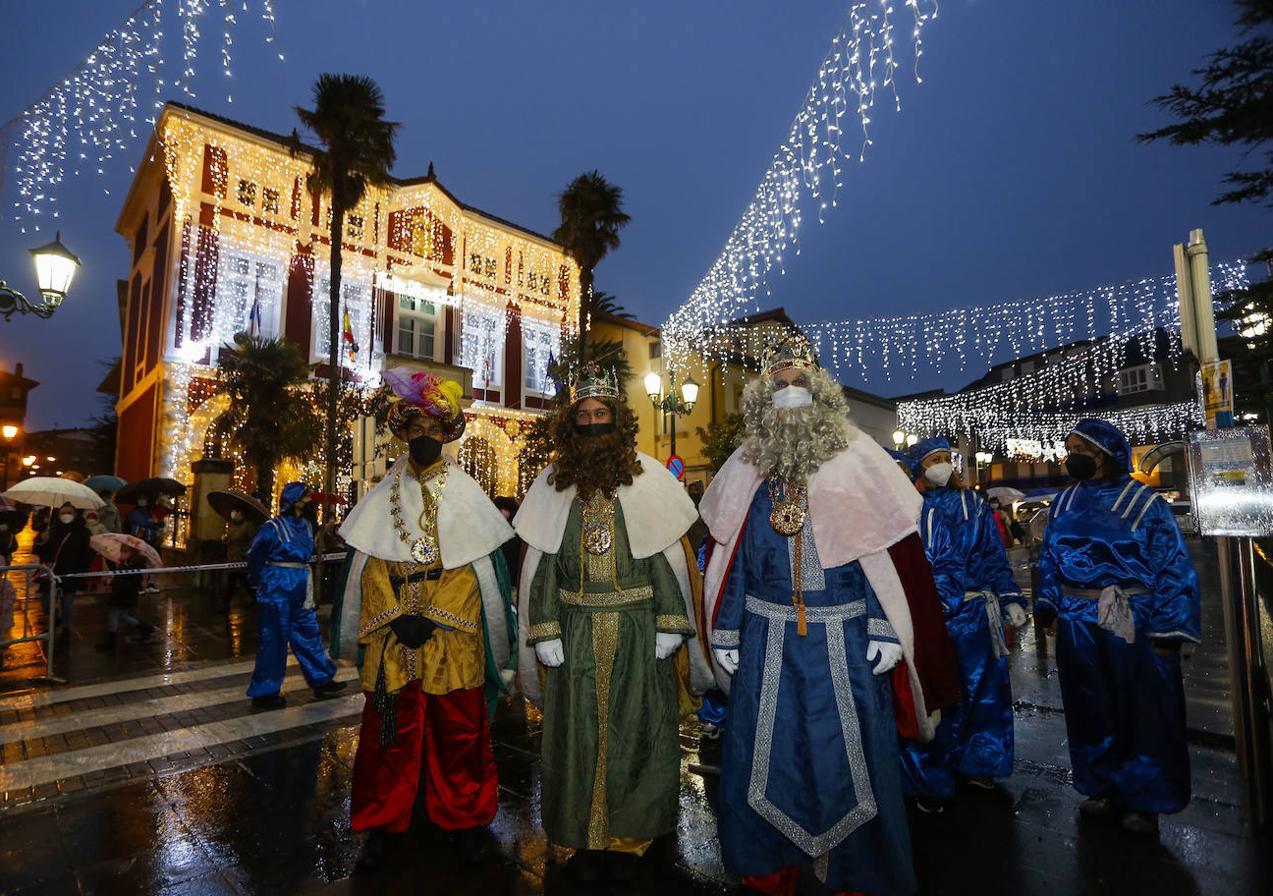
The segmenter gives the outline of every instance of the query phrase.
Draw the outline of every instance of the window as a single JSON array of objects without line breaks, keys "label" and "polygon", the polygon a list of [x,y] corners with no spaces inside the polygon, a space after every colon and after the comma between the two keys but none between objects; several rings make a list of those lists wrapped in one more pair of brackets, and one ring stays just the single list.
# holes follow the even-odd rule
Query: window
[{"label": "window", "polygon": [[[366,367],[370,365],[371,309],[371,292],[369,280],[360,279],[355,273],[347,271],[342,278],[341,291],[341,307],[338,328],[338,338],[341,342],[338,353],[341,365],[345,367]],[[326,272],[315,278],[315,288],[312,305],[314,328],[313,351],[315,360],[323,362],[329,355],[329,300],[331,289],[330,277]],[[351,347],[344,340],[344,314],[348,312],[353,338],[354,353],[351,359]]]},{"label": "window", "polygon": [[502,373],[505,327],[505,316],[504,311],[484,306],[479,305],[465,307],[462,320],[461,365],[473,370],[473,384],[480,388],[499,388],[502,381]]},{"label": "window", "polygon": [[364,217],[359,215],[348,215],[346,219],[346,225],[345,230],[347,238],[353,240],[362,240],[364,229]]},{"label": "window", "polygon": [[1151,363],[1120,370],[1117,389],[1118,395],[1128,395],[1155,390],[1163,389],[1161,371],[1157,364]]},{"label": "window", "polygon": [[397,353],[415,358],[427,360],[436,360],[437,306],[432,302],[408,295],[399,295],[397,313],[397,340],[395,349]]},{"label": "window", "polygon": [[560,353],[560,329],[556,325],[524,319],[522,323],[524,368],[523,373],[524,390],[546,396],[554,395],[557,387],[548,374],[549,359]]},{"label": "window", "polygon": [[237,185],[237,197],[239,202],[244,205],[250,207],[255,207],[257,191],[257,183],[246,180],[240,179]]},{"label": "window", "polygon": [[270,188],[264,188],[262,192],[262,209],[265,213],[272,214],[278,214],[280,207],[280,194],[278,190]]},{"label": "window", "polygon": [[279,330],[279,317],[284,287],[284,265],[281,261],[222,244],[219,255],[212,330],[211,359],[213,363],[221,343],[230,341],[237,332],[249,332],[252,327],[251,317],[253,306],[258,305],[260,310],[259,333],[262,338],[276,338]]}]

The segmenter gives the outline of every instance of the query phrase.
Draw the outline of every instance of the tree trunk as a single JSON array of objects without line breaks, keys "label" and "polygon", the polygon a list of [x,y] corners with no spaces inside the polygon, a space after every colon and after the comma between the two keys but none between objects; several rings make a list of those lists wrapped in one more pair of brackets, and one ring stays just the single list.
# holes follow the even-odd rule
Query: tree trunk
[{"label": "tree trunk", "polygon": [[324,491],[330,495],[336,493],[337,459],[337,419],[339,412],[339,395],[342,373],[339,357],[338,332],[339,328],[343,223],[345,213],[343,192],[340,188],[343,173],[337,172],[332,188],[332,217],[330,229],[330,259],[329,328],[329,346],[328,359],[330,379],[326,433],[326,473]]},{"label": "tree trunk", "polygon": [[580,300],[578,342],[578,358],[580,366],[586,362],[586,351],[587,329],[592,303],[593,282],[594,276],[591,267],[580,267]]},{"label": "tree trunk", "polygon": [[256,466],[257,477],[256,490],[262,497],[262,502],[271,512],[273,509],[273,493],[275,473],[275,469],[277,462],[276,458],[260,461]]}]

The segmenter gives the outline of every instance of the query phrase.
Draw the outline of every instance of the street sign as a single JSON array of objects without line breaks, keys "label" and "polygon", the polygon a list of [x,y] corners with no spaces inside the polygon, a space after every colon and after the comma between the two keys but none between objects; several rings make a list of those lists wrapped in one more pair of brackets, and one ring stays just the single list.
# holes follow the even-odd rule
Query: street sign
[{"label": "street sign", "polygon": [[1208,429],[1232,427],[1233,423],[1232,364],[1230,360],[1207,362],[1202,365],[1201,376],[1203,399]]},{"label": "street sign", "polygon": [[678,455],[673,454],[668,459],[666,463],[667,468],[678,481],[682,481],[684,476],[685,464],[683,459]]}]

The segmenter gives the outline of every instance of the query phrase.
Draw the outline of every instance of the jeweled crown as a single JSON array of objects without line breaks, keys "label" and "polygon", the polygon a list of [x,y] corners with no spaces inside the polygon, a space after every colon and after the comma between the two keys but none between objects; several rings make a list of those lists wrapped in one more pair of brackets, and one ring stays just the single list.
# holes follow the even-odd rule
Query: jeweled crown
[{"label": "jeweled crown", "polygon": [[765,375],[770,376],[784,370],[793,369],[813,370],[818,367],[816,355],[812,346],[803,334],[794,332],[782,337],[768,349],[763,357],[762,366]]},{"label": "jeweled crown", "polygon": [[618,381],[614,370],[594,363],[588,363],[579,368],[571,385],[571,403],[573,404],[588,398],[607,398],[618,399],[620,394]]}]

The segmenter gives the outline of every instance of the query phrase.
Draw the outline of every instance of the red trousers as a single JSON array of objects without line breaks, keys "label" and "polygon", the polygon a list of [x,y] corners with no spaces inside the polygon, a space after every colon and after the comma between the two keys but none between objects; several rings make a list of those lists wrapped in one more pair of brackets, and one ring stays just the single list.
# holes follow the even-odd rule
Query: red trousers
[{"label": "red trousers", "polygon": [[351,820],[354,831],[381,829],[398,834],[408,829],[419,788],[423,785],[429,819],[443,830],[459,830],[491,823],[498,809],[497,772],[493,757],[483,688],[457,691],[441,696],[422,693],[418,679],[398,692],[396,706],[396,738],[388,750],[380,746],[380,716],[374,708],[373,695],[367,693],[353,770]]},{"label": "red trousers", "polygon": [[[798,869],[793,866],[788,866],[770,875],[760,876],[743,876],[742,883],[746,886],[767,896],[795,896],[798,882]],[[862,896],[862,894],[848,892],[836,893],[835,896]]]}]

